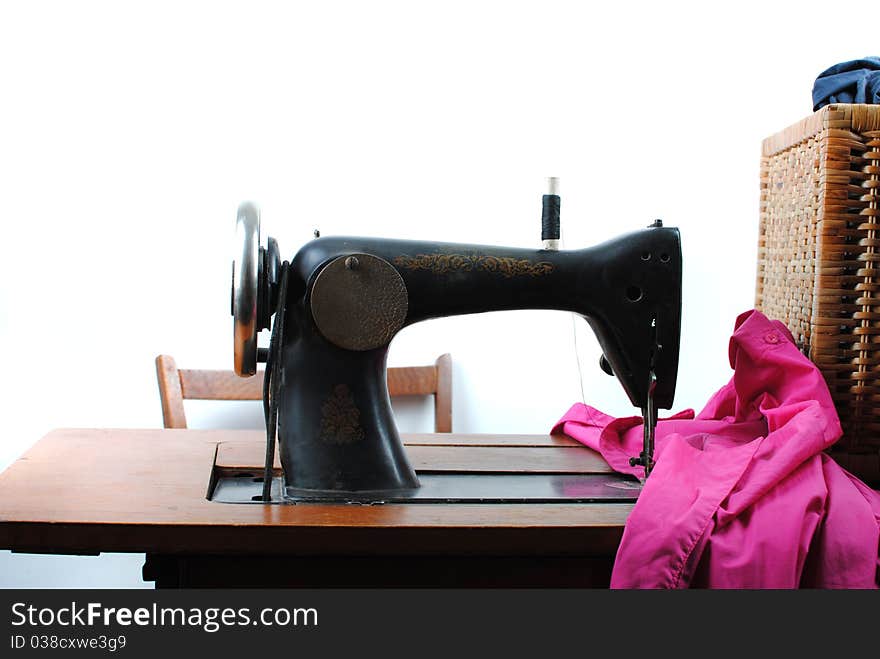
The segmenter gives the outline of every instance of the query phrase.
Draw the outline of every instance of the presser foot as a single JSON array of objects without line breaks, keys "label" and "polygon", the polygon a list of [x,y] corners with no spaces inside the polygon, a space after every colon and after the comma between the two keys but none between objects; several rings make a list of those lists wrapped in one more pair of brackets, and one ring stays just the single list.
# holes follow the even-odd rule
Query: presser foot
[{"label": "presser foot", "polygon": [[643,420],[643,449],[639,456],[630,458],[629,462],[631,466],[644,466],[644,481],[648,478],[654,467],[655,463],[653,458],[655,434],[657,419],[656,408],[654,402],[654,394],[657,384],[657,379],[655,373],[651,370],[646,405],[642,410]]},{"label": "presser foot", "polygon": [[652,456],[647,456],[643,450],[638,457],[630,457],[629,462],[630,466],[645,466],[645,472],[644,477],[640,480],[644,483],[650,474],[655,464]]}]

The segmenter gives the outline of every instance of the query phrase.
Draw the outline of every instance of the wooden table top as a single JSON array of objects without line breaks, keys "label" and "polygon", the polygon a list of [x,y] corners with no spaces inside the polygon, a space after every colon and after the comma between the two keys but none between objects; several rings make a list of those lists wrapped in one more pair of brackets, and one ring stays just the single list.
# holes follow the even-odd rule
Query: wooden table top
[{"label": "wooden table top", "polygon": [[[632,504],[510,504],[276,505],[215,503],[206,499],[214,467],[262,467],[263,431],[139,429],[61,429],[50,433],[0,475],[0,550],[64,553],[135,552],[175,554],[405,555],[614,555]],[[409,458],[417,469],[578,473],[602,473],[611,471],[602,457],[565,436],[431,434],[403,435]]]}]

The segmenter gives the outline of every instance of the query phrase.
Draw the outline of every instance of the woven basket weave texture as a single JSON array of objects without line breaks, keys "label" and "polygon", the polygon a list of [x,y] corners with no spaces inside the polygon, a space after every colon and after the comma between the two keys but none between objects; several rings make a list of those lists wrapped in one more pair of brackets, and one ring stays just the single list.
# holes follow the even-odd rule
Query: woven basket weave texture
[{"label": "woven basket weave texture", "polygon": [[787,324],[802,350],[816,363],[826,379],[844,428],[844,436],[832,450],[836,458],[852,471],[871,481],[880,479],[880,105],[830,105],[762,142],[760,224],[756,297],[756,307]]}]

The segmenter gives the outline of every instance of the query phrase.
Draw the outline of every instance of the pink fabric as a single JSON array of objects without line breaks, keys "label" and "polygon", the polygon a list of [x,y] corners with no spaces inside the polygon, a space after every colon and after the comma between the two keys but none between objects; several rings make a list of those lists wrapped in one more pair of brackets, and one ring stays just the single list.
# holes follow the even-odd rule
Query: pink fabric
[{"label": "pink fabric", "polygon": [[[610,583],[615,588],[673,588],[696,587],[737,588],[876,588],[880,571],[877,542],[880,537],[880,493],[869,488],[822,452],[841,436],[840,424],[825,383],[815,366],[800,353],[785,325],[753,310],[739,316],[728,349],[734,377],[711,398],[699,416],[690,409],[657,423],[656,465],[627,521]],[[616,471],[639,476],[641,469],[630,467],[628,458],[642,451],[641,417],[613,418],[578,402],[553,428],[599,451]]]}]

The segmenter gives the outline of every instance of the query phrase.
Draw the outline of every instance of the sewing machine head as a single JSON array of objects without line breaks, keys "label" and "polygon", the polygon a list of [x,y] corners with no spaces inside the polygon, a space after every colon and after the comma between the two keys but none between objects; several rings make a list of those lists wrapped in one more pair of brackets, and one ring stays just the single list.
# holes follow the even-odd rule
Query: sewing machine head
[{"label": "sewing machine head", "polygon": [[[303,246],[289,263],[282,261],[274,239],[261,248],[259,212],[248,202],[239,207],[237,223],[238,249],[233,267],[233,298],[235,371],[242,376],[254,375],[258,360],[266,360],[265,404],[270,459],[277,434],[287,497],[412,490],[420,485],[400,442],[390,407],[386,381],[386,356],[391,339],[405,326],[436,317],[513,309],[554,309],[574,312],[589,322],[603,350],[602,368],[617,378],[633,405],[641,409],[646,419],[645,452],[632,462],[650,471],[656,408],[671,408],[675,391],[679,348],[681,297],[681,253],[679,231],[659,223],[587,249],[554,250],[559,225],[553,226],[554,202],[558,219],[558,196],[545,194],[545,250],[355,237],[319,237]],[[272,326],[270,349],[257,348],[257,332]]]}]

